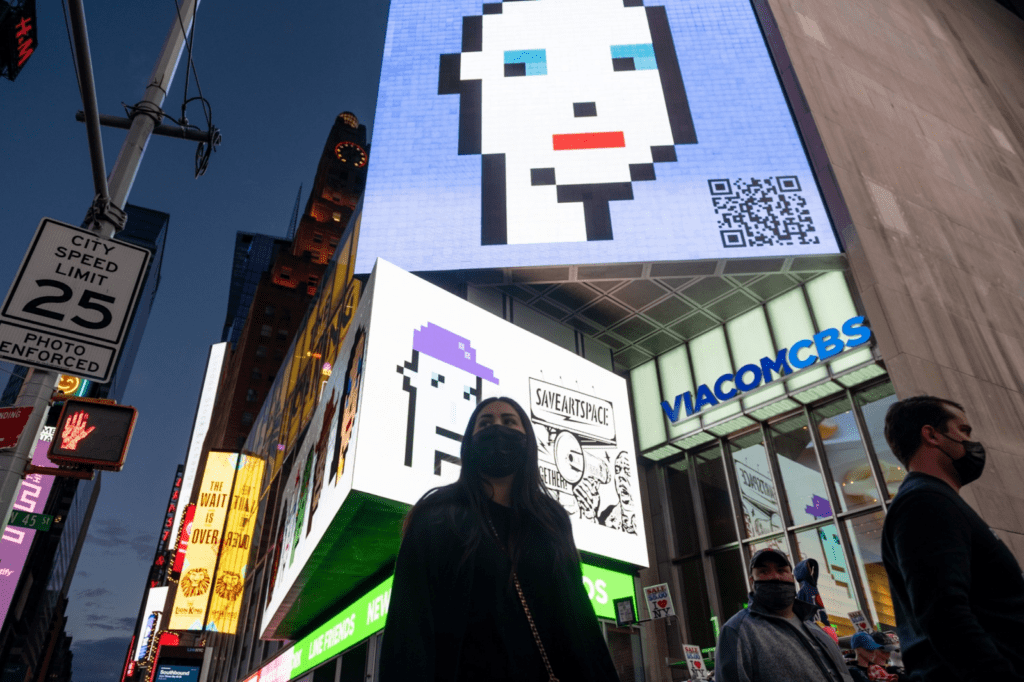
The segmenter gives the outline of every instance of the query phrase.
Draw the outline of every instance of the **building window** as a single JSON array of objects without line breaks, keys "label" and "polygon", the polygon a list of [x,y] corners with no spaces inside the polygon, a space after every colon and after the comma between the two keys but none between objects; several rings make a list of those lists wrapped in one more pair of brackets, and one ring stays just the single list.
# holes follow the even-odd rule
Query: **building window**
[{"label": "building window", "polygon": [[246,396],[246,402],[255,402],[257,399],[257,393],[255,389],[248,389]]},{"label": "building window", "polygon": [[333,221],[338,222],[342,221],[341,220],[341,213],[336,211],[332,213],[332,217]]},{"label": "building window", "polygon": [[273,317],[275,313],[275,307],[271,305],[269,305],[265,307],[265,315],[270,318],[274,318]]},{"label": "building window", "polygon": [[253,367],[251,373],[251,380],[259,380],[262,376],[259,367]]},{"label": "building window", "polygon": [[287,329],[277,329],[277,339],[280,341],[287,341],[289,334]]},{"label": "building window", "polygon": [[249,426],[253,423],[254,417],[252,413],[248,412],[243,412],[241,422],[243,426]]},{"label": "building window", "polygon": [[282,310],[281,315],[281,320],[285,321],[289,321],[291,318],[291,310],[286,308]]},{"label": "building window", "polygon": [[338,245],[339,241],[336,238],[332,238],[328,240],[328,244],[331,249],[336,249]]},{"label": "building window", "polygon": [[292,269],[288,267],[282,267],[279,275],[280,279],[285,280],[291,280]]},{"label": "building window", "polygon": [[271,325],[262,325],[260,333],[261,337],[270,337],[272,332]]},{"label": "building window", "polygon": [[323,233],[317,232],[313,232],[312,238],[313,242],[319,244],[323,242]]},{"label": "building window", "polygon": [[258,346],[255,353],[256,357],[261,358],[266,357],[268,353],[268,347],[260,345],[262,346]]}]

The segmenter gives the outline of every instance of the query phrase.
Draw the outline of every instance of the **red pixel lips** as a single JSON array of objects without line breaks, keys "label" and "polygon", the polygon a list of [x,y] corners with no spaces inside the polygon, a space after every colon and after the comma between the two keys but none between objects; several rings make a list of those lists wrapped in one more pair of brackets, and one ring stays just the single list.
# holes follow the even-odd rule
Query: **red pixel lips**
[{"label": "red pixel lips", "polygon": [[553,147],[554,151],[565,150],[593,149],[608,148],[620,148],[625,147],[624,135],[622,131],[609,132],[566,134],[553,134]]}]

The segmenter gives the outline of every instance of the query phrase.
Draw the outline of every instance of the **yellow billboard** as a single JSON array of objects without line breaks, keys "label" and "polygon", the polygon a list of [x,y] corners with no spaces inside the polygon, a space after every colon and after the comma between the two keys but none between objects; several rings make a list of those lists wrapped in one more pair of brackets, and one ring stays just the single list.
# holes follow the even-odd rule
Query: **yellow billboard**
[{"label": "yellow billboard", "polygon": [[288,446],[295,446],[302,429],[307,425],[320,396],[320,391],[333,370],[332,366],[347,332],[361,293],[361,282],[353,276],[361,217],[357,216],[338,248],[291,348],[291,355],[283,362],[276,379],[252,428],[244,450],[264,456],[273,462],[274,473],[281,465]]},{"label": "yellow billboard", "polygon": [[236,634],[242,599],[246,567],[248,563],[258,511],[260,490],[264,471],[264,462],[260,457],[240,455],[223,537],[222,548],[215,578],[205,630],[232,634]]},{"label": "yellow billboard", "polygon": [[233,479],[240,455],[236,453],[211,451],[208,455],[199,492],[191,534],[171,612],[168,630],[202,630],[210,597],[213,575],[215,571],[227,514]]}]

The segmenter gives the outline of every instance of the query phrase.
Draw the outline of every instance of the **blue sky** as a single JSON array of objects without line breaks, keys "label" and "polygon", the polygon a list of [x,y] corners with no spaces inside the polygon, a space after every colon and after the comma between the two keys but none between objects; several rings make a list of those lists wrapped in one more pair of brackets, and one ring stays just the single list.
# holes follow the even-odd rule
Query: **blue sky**
[{"label": "blue sky", "polygon": [[[104,476],[101,495],[70,593],[68,632],[74,639],[76,682],[108,681],[117,677],[138,611],[176,465],[183,462],[209,344],[219,341],[226,308],[234,235],[241,230],[284,236],[300,182],[308,193],[322,147],[336,114],[349,109],[370,127],[374,111],[388,2],[315,2],[286,5],[259,0],[243,3],[207,0],[199,6],[193,55],[203,91],[224,138],[204,177],[193,179],[194,143],[158,137],[150,142],[129,202],[171,214],[163,277],[125,400],[139,409],[139,420],[124,471]],[[39,47],[15,82],[0,80],[0,201],[4,207],[0,217],[0,287],[8,287],[40,220],[44,216],[78,225],[93,197],[85,126],[73,119],[81,104],[60,3],[38,3]],[[100,112],[123,116],[121,103],[134,104],[141,96],[174,14],[174,0],[94,3],[86,4]],[[180,116],[185,71],[183,59],[163,108],[174,117]],[[108,173],[119,151],[124,131],[104,130],[104,147]],[[189,121],[201,125],[204,117],[196,102],[188,110]],[[0,366],[0,382],[5,382],[10,366]],[[197,94],[192,79],[188,96]]]}]

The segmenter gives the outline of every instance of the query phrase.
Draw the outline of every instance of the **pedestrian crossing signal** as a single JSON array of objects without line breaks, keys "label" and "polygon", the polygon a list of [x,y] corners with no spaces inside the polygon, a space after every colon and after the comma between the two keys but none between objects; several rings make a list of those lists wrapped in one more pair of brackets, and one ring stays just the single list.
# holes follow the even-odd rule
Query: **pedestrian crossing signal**
[{"label": "pedestrian crossing signal", "polygon": [[123,465],[137,416],[137,411],[134,407],[114,404],[108,401],[76,398],[66,400],[57,424],[48,455],[49,459],[56,464],[81,468],[119,471]]}]

